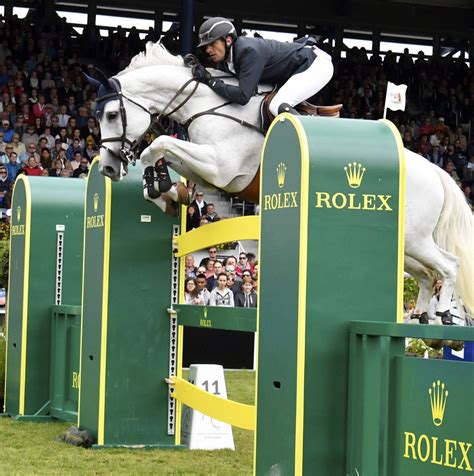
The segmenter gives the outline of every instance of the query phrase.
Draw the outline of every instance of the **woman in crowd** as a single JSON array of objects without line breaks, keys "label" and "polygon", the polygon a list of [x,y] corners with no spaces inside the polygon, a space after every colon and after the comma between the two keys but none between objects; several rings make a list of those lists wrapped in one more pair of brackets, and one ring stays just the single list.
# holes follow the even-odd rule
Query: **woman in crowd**
[{"label": "woman in crowd", "polygon": [[185,291],[184,302],[185,304],[200,305],[202,304],[202,300],[200,294],[195,278],[187,278],[185,281]]}]

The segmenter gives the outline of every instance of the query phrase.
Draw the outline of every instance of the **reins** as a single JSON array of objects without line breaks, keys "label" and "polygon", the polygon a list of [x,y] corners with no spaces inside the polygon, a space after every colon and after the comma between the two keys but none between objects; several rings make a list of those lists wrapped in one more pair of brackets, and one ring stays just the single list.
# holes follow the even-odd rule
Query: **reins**
[{"label": "reins", "polygon": [[[119,110],[122,123],[122,134],[119,136],[101,139],[99,146],[121,161],[126,168],[129,164],[135,165],[137,159],[142,150],[139,150],[147,133],[152,132],[159,136],[167,133],[160,121],[163,118],[168,118],[180,109],[191,99],[200,83],[194,77],[185,82],[168,102],[160,113],[152,113],[146,108],[134,100],[123,94],[119,80],[114,77],[109,80],[114,87],[116,91],[105,95],[97,99],[98,103],[114,99],[118,99],[120,103]],[[150,121],[148,126],[144,132],[134,141],[130,141],[127,137],[126,132],[127,124],[127,116],[123,101],[124,99],[139,107],[149,115]],[[207,115],[213,115],[225,118],[238,123],[243,126],[258,132],[262,132],[261,128],[244,120],[218,111],[221,108],[231,104],[231,102],[225,102],[225,103],[204,111],[196,113],[181,124],[185,131],[186,137],[189,138],[189,134],[188,129],[192,122],[198,118]],[[167,114],[166,111],[185,90],[194,81],[194,86],[185,99],[170,111]],[[122,142],[118,153],[103,144],[108,142]],[[230,76],[213,77],[217,79],[232,77]]]}]

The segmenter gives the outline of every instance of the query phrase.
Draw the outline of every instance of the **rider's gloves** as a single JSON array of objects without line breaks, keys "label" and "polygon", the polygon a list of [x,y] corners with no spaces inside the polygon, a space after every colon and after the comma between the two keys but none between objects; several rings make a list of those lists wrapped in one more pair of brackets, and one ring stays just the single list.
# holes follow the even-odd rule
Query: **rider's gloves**
[{"label": "rider's gloves", "polygon": [[192,74],[195,79],[202,83],[209,85],[210,79],[211,81],[211,76],[210,74],[203,65],[199,64],[192,66]]}]

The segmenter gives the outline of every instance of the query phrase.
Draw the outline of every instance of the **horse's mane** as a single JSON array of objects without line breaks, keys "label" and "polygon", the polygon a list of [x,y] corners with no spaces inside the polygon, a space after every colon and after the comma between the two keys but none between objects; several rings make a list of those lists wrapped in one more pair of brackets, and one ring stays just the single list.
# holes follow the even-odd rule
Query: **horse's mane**
[{"label": "horse's mane", "polygon": [[178,55],[174,55],[169,52],[164,45],[159,42],[154,43],[150,41],[146,43],[145,52],[141,52],[133,57],[128,67],[127,67],[116,76],[119,76],[133,70],[151,66],[164,65],[184,66],[184,62],[182,56]]}]

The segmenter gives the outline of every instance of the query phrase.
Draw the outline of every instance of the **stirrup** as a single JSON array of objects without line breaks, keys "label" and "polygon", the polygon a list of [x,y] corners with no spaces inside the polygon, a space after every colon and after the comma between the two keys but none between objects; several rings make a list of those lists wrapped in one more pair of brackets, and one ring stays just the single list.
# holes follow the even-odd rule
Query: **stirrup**
[{"label": "stirrup", "polygon": [[295,115],[300,115],[300,114],[295,108],[291,106],[287,103],[281,103],[278,109],[278,114],[285,113],[285,112],[288,113]]},{"label": "stirrup", "polygon": [[429,320],[428,317],[427,312],[424,312],[420,314],[413,314],[410,319],[418,319],[420,325],[421,324],[425,324],[423,325],[429,324]]},{"label": "stirrup", "polygon": [[441,317],[442,324],[445,325],[454,325],[454,323],[452,317],[449,310],[447,310],[443,312],[436,311],[436,315]]}]

